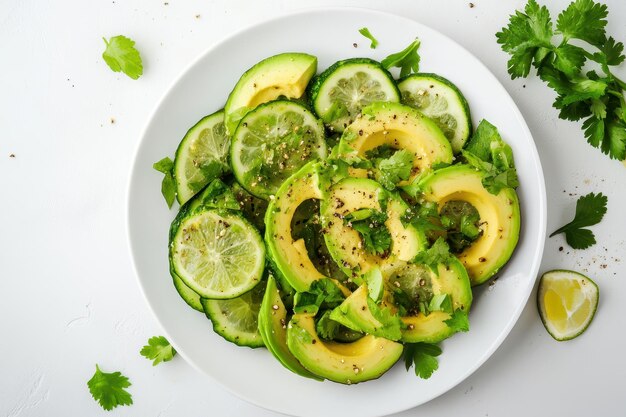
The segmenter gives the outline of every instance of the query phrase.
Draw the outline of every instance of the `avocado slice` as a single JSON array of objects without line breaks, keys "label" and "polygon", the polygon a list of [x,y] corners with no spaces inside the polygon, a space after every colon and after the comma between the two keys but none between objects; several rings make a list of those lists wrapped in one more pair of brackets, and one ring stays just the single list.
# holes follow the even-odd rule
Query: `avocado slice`
[{"label": "avocado slice", "polygon": [[[398,185],[407,185],[419,175],[431,170],[433,165],[444,163],[449,164],[453,162],[453,153],[450,143],[441,130],[434,122],[415,109],[402,104],[389,102],[380,102],[371,104],[363,109],[361,117],[347,127],[342,136],[339,147],[339,157],[346,157],[357,156],[364,159],[366,152],[384,145],[397,149],[403,149],[412,153],[414,157],[412,174],[408,179]],[[350,175],[363,177],[368,173],[363,169],[353,169]]]},{"label": "avocado slice", "polygon": [[[326,198],[322,202],[320,207],[322,224],[327,232],[324,237],[330,254],[348,276],[354,278],[367,272],[374,267],[397,258],[406,261],[410,260],[420,251],[427,246],[426,236],[411,225],[403,225],[401,219],[409,206],[399,197],[386,191],[381,185],[371,179],[347,177],[343,179],[331,187]],[[390,233],[392,242],[390,256],[386,258],[365,251],[360,234],[342,219],[347,215],[361,209],[371,209],[382,212],[381,201],[385,201],[387,218],[385,225]]]},{"label": "avocado slice", "polygon": [[511,188],[504,188],[496,195],[490,193],[482,184],[482,174],[468,165],[460,164],[435,171],[420,181],[419,186],[424,193],[426,199],[437,203],[440,210],[447,201],[456,200],[466,201],[473,205],[480,214],[482,235],[457,256],[467,270],[472,285],[481,284],[493,276],[510,258],[518,242],[520,227],[520,210],[518,198],[515,190]]},{"label": "avocado slice", "polygon": [[287,331],[287,341],[289,349],[305,368],[317,375],[333,381],[345,384],[352,384],[378,378],[396,363],[403,351],[403,345],[383,338],[378,338],[372,335],[367,335],[354,342],[348,343],[341,343],[324,341],[318,337],[315,327],[314,317],[307,314],[295,314],[289,323]]},{"label": "avocado slice", "polygon": [[274,198],[270,203],[266,212],[265,222],[266,226],[265,240],[269,255],[275,270],[297,291],[306,291],[312,282],[325,276],[316,269],[308,254],[304,239],[294,240],[292,236],[291,222],[297,208],[305,201],[311,199],[321,199],[323,195],[319,185],[320,181],[317,162],[310,162],[293,175],[281,185]]},{"label": "avocado slice", "polygon": [[[394,281],[397,277],[411,273],[411,269],[419,268],[422,273],[429,274],[429,281],[433,295],[448,294],[451,298],[452,310],[462,310],[469,313],[473,297],[469,277],[462,263],[453,257],[448,265],[439,264],[437,274],[421,265],[409,264],[388,270],[386,274],[391,286],[394,286]],[[436,343],[453,335],[455,331],[444,322],[452,317],[449,312],[439,311],[431,311],[427,316],[421,313],[414,315],[402,317],[402,320],[406,326],[402,331],[402,341],[408,343],[415,343],[419,342]]]},{"label": "avocado slice", "polygon": [[283,53],[265,59],[257,63],[243,74],[228,97],[224,110],[225,114],[225,126],[228,134],[232,135],[238,124],[245,114],[259,105],[276,99],[282,96],[289,98],[300,98],[304,93],[309,81],[316,72],[317,68],[317,57],[303,53]]},{"label": "avocado slice", "polygon": [[296,374],[313,379],[322,380],[304,368],[290,352],[287,345],[287,310],[281,298],[274,278],[269,276],[265,292],[259,313],[258,324],[259,331],[267,349],[274,355],[283,366]]}]

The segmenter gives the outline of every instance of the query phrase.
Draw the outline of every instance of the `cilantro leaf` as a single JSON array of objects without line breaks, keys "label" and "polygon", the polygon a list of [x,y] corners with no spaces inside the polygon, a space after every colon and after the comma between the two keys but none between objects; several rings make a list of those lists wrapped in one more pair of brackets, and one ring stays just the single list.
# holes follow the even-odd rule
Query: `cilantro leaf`
[{"label": "cilantro leaf", "polygon": [[364,28],[359,29],[359,33],[371,41],[370,48],[375,50],[378,45],[378,41],[371,33],[367,27],[362,27]]},{"label": "cilantro leaf", "polygon": [[413,166],[414,155],[410,152],[406,150],[399,150],[389,157],[384,159],[375,160],[375,165],[377,169],[375,179],[388,190],[394,190],[400,181],[408,179],[411,173]]},{"label": "cilantro leaf", "polygon": [[434,372],[438,369],[438,362],[437,358],[442,352],[441,348],[437,345],[423,342],[411,344],[405,344],[404,358],[405,366],[407,371],[413,366],[416,375],[423,379],[427,379],[431,377]]},{"label": "cilantro leaf", "polygon": [[401,69],[400,73],[400,77],[404,77],[413,72],[419,72],[419,67],[420,57],[418,53],[418,49],[420,45],[420,41],[416,38],[408,47],[401,51],[390,55],[381,61],[382,66],[387,69],[394,67],[398,67]]},{"label": "cilantro leaf", "polygon": [[386,213],[372,210],[364,209],[349,214],[344,218],[344,222],[355,230],[360,234],[364,244],[365,250],[373,254],[383,255],[391,248],[391,235],[385,224],[387,217]]},{"label": "cilantro leaf", "polygon": [[103,39],[107,47],[101,56],[113,72],[119,72],[121,71],[131,78],[137,80],[143,73],[143,67],[141,58],[139,53],[134,46],[136,42],[124,36],[121,35],[110,38],[108,42],[104,37]]},{"label": "cilantro leaf", "polygon": [[565,44],[559,46],[554,50],[555,56],[554,64],[555,68],[565,73],[568,77],[572,77],[578,73],[585,62],[586,58],[584,49],[573,45]]},{"label": "cilantro leaf", "polygon": [[444,321],[445,324],[455,332],[465,332],[469,331],[469,319],[468,315],[466,311],[459,309],[455,309],[450,318]]},{"label": "cilantro leaf", "polygon": [[297,313],[307,313],[316,314],[322,306],[323,307],[328,309],[333,308],[342,303],[345,298],[341,291],[333,281],[327,278],[323,278],[313,282],[308,290],[304,292],[297,292],[294,298],[294,311]]},{"label": "cilantro leaf", "polygon": [[496,34],[497,41],[501,46],[503,50],[510,53],[511,57],[507,64],[509,73],[513,79],[520,77],[525,77],[529,74],[532,62],[540,48],[552,49],[551,40],[553,33],[552,24],[549,12],[545,6],[541,6],[534,0],[530,0],[527,4],[523,13],[518,11],[510,17],[509,25]]},{"label": "cilantro leaf", "polygon": [[176,354],[176,351],[166,338],[162,336],[154,336],[149,339],[147,344],[141,349],[140,354],[150,360],[153,360],[153,366],[155,366],[162,362],[171,361]]},{"label": "cilantro leaf", "polygon": [[173,172],[174,162],[168,157],[166,157],[153,164],[153,168],[158,171],[164,174],[161,186],[161,190],[162,194],[166,201],[168,208],[171,208],[173,204],[176,197],[176,183],[174,179]]},{"label": "cilantro leaf", "polygon": [[569,5],[558,17],[556,26],[558,31],[563,35],[565,41],[574,38],[585,41],[595,46],[601,45],[605,40],[605,27],[607,23],[606,17],[608,16],[607,6],[599,3],[595,3],[591,0],[576,0]]},{"label": "cilantro leaf", "polygon": [[391,308],[378,305],[375,301],[368,297],[367,300],[367,306],[373,317],[381,324],[367,333],[369,333],[378,337],[382,337],[387,339],[396,341],[401,339],[402,335],[402,330],[406,327],[400,316],[392,311]]},{"label": "cilantro leaf", "polygon": [[429,267],[437,276],[439,263],[440,264],[448,265],[452,258],[449,250],[449,246],[444,239],[440,236],[430,248],[419,253],[413,260],[414,263],[425,265]]},{"label": "cilantro leaf", "polygon": [[316,330],[318,335],[322,338],[328,340],[332,340],[336,335],[340,327],[340,323],[331,319],[330,317],[332,310],[326,310],[317,321],[316,326]]},{"label": "cilantro leaf", "polygon": [[100,405],[104,410],[109,411],[118,406],[129,405],[133,404],[132,395],[124,388],[128,388],[131,384],[128,379],[119,372],[108,373],[102,372],[96,363],[96,370],[93,377],[86,383],[92,396]]},{"label": "cilantro leaf", "polygon": [[382,298],[384,290],[384,282],[382,274],[379,267],[374,267],[363,276],[363,278],[367,286],[369,296],[373,301],[379,302]]},{"label": "cilantro leaf", "polygon": [[601,221],[607,210],[607,206],[608,198],[601,193],[597,194],[590,193],[590,194],[580,197],[577,201],[574,219],[569,223],[553,232],[550,237],[560,233],[565,233],[567,242],[573,249],[585,249],[596,243],[594,235],[590,230],[581,228],[595,225]]}]

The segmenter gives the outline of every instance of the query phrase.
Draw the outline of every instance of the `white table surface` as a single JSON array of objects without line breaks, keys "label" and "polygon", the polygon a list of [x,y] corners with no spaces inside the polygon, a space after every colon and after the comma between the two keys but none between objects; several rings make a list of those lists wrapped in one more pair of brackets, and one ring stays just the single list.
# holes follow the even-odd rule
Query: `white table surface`
[{"label": "white table surface", "polygon": [[[511,81],[506,71],[506,56],[496,44],[494,34],[507,22],[510,12],[525,5],[523,1],[474,0],[472,9],[467,1],[365,0],[254,1],[198,0],[133,1],[129,0],[0,0],[0,188],[2,192],[0,242],[0,417],[108,415],[90,398],[86,385],[97,363],[106,371],[119,370],[130,378],[134,406],[117,408],[111,415],[142,416],[273,416],[278,415],[245,403],[187,365],[182,358],[154,367],[137,353],[149,337],[161,333],[139,290],[131,264],[125,227],[126,191],[133,155],[143,128],[156,103],[187,64],[216,41],[248,25],[288,11],[316,6],[347,5],[376,8],[410,17],[449,35],[484,62],[505,86],[522,111],[537,143],[545,173],[548,196],[548,231],[554,230],[572,217],[577,196],[593,191],[609,196],[608,213],[601,224],[593,228],[599,243],[587,251],[569,250],[562,236],[547,239],[541,271],[564,268],[579,270],[596,280],[602,293],[595,321],[581,338],[558,344],[545,332],[537,313],[533,294],[517,325],[497,352],[472,376],[443,396],[397,416],[525,416],[529,415],[610,416],[625,415],[626,343],[622,305],[626,292],[626,215],[626,168],[586,144],[579,124],[560,120],[552,107],[553,93],[536,78]],[[145,73],[137,82],[110,71],[100,56],[105,46],[101,38],[122,34],[134,38],[143,58]],[[609,34],[626,42],[626,2],[609,0]],[[553,16],[568,4],[568,0],[550,1]]]}]

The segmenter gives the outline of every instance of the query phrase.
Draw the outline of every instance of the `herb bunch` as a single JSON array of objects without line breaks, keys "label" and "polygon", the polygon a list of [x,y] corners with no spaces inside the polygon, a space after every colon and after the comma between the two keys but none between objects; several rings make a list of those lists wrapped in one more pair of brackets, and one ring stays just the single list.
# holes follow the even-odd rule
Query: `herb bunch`
[{"label": "herb bunch", "polygon": [[[624,44],[606,35],[608,10],[606,5],[589,0],[576,0],[558,15],[555,28],[547,8],[538,4],[535,0],[529,0],[523,12],[518,11],[510,17],[509,24],[495,35],[503,50],[511,55],[508,64],[508,71],[513,79],[528,76],[533,65],[538,76],[557,92],[557,97],[552,106],[559,110],[559,118],[574,121],[584,120],[582,127],[588,143],[613,159],[626,160],[626,101],[624,95],[626,84],[612,73],[610,67],[620,65],[624,60]],[[587,70],[590,66],[596,69]]]}]

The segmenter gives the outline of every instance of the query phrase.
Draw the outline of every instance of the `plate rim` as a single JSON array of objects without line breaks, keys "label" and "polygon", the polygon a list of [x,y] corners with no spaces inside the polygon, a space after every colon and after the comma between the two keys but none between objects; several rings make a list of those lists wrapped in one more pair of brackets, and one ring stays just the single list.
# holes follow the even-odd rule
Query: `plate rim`
[{"label": "plate rim", "polygon": [[235,397],[266,410],[287,415],[285,412],[247,396],[223,383],[216,377],[203,370],[184,350],[180,350],[165,327],[148,295],[138,270],[131,230],[131,196],[136,168],[139,162],[139,153],[146,139],[149,128],[153,123],[159,110],[168,97],[174,92],[175,88],[192,69],[210,53],[232,39],[265,25],[291,17],[305,15],[318,12],[354,11],[404,20],[427,28],[464,51],[485,71],[493,78],[494,86],[502,91],[508,100],[515,116],[524,132],[531,140],[532,160],[539,182],[539,188],[535,193],[539,200],[539,214],[538,219],[539,231],[536,244],[536,254],[529,272],[532,284],[529,281],[528,290],[523,296],[524,300],[518,307],[499,335],[472,366],[451,385],[420,402],[407,407],[403,405],[398,407],[390,406],[384,414],[375,414],[376,417],[408,410],[427,403],[451,390],[471,376],[494,354],[511,332],[527,305],[537,280],[540,266],[543,259],[547,226],[547,197],[544,173],[535,140],[521,111],[506,88],[489,68],[469,50],[447,35],[425,23],[396,13],[369,7],[349,6],[312,6],[278,14],[269,18],[261,19],[229,33],[213,42],[201,52],[175,76],[153,106],[148,118],[141,131],[140,139],[136,143],[126,185],[125,202],[126,206],[125,215],[126,238],[135,277],[141,293],[153,317],[160,326],[162,331],[183,359],[194,369],[217,384]]}]

